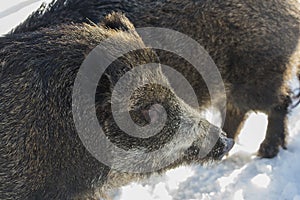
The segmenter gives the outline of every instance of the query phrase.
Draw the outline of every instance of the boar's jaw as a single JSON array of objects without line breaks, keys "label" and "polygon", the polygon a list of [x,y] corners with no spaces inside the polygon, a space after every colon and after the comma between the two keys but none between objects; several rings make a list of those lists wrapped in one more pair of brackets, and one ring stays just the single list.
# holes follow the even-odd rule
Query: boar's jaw
[{"label": "boar's jaw", "polygon": [[200,116],[199,111],[197,111],[185,104],[185,110],[181,119],[181,131],[185,132],[186,136],[193,140],[191,144],[185,149],[183,157],[181,162],[192,163],[204,163],[210,160],[211,161],[220,160],[230,151],[234,144],[234,140],[226,137],[226,133],[222,131],[222,129],[212,124],[205,119]]}]

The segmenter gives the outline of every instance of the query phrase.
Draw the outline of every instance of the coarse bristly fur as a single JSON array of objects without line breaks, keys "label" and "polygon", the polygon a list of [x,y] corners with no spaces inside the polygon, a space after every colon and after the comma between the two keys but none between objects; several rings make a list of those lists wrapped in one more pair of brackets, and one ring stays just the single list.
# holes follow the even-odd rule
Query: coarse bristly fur
[{"label": "coarse bristly fur", "polygon": [[[233,140],[226,138],[222,130],[211,124],[200,116],[199,111],[192,108],[177,96],[171,88],[152,83],[163,83],[168,86],[168,80],[163,74],[159,64],[155,65],[152,70],[143,70],[138,88],[133,92],[129,105],[123,110],[128,110],[133,121],[141,126],[160,120],[160,108],[157,104],[162,105],[167,115],[165,126],[158,134],[148,138],[139,138],[130,136],[120,129],[113,118],[111,109],[112,95],[112,90],[120,78],[127,72],[142,64],[158,62],[158,58],[154,51],[146,47],[136,32],[134,27],[124,15],[117,13],[111,13],[101,21],[100,25],[80,23],[61,24],[28,32],[10,34],[0,39],[0,111],[0,199],[6,200],[13,199],[42,199],[47,200],[90,199],[105,198],[105,192],[135,180],[145,178],[154,173],[161,173],[168,169],[184,164],[201,163],[222,158],[233,147]],[[135,152],[138,157],[141,150],[148,152],[167,147],[161,154],[159,158],[153,160],[153,165],[159,165],[161,160],[167,163],[176,155],[178,159],[159,169],[154,172],[145,173],[123,172],[116,170],[128,165],[135,169],[143,167],[139,162],[132,164],[125,158],[121,161],[115,162],[113,168],[99,161],[90,154],[81,141],[75,128],[72,113],[72,104],[73,86],[78,71],[83,61],[91,50],[95,48],[102,40],[115,36],[113,42],[107,44],[108,55],[114,55],[115,52],[132,47],[139,50],[129,52],[112,63],[107,69],[99,81],[95,97],[95,107],[98,120],[101,125],[106,136],[111,142],[125,150]],[[200,151],[208,146],[212,147],[211,151],[204,157],[200,157]],[[204,142],[205,138],[217,135],[217,142],[209,141]],[[133,79],[129,78],[123,86],[125,89],[131,85]],[[85,96],[79,96],[80,101],[85,102]],[[143,84],[146,79],[151,82]],[[140,163],[147,161],[147,157]],[[106,152],[110,155],[115,152]]]},{"label": "coarse bristly fur", "polygon": [[[30,31],[38,28],[61,23],[80,22],[90,20],[94,22],[100,21],[106,13],[112,10],[124,12],[136,27],[146,27],[150,26],[170,28],[184,33],[198,41],[209,53],[219,68],[227,89],[227,111],[224,129],[230,137],[236,138],[246,118],[249,111],[261,111],[268,115],[268,125],[265,139],[261,145],[258,154],[262,157],[271,158],[277,155],[280,147],[286,148],[286,137],[288,133],[286,122],[289,107],[291,103],[290,92],[287,85],[291,72],[291,68],[299,63],[300,4],[298,0],[213,0],[173,0],[167,1],[135,0],[131,1],[123,0],[110,0],[106,1],[92,0],[56,0],[48,7],[44,6],[14,30],[14,33]],[[161,63],[172,66],[186,77],[194,88],[199,101],[204,108],[209,104],[209,96],[201,77],[193,67],[183,59],[168,52],[158,52]]]}]

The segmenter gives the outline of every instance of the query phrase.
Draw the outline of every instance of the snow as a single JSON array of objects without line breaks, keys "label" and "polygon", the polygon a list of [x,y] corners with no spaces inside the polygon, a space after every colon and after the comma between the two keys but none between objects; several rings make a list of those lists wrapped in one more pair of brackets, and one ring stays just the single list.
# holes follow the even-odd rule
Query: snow
[{"label": "snow", "polygon": [[27,18],[31,13],[39,8],[42,3],[42,2],[49,3],[53,0],[5,0],[1,0],[0,3],[0,36],[10,31],[11,29],[19,24]]},{"label": "snow", "polygon": [[[165,175],[159,176],[154,176],[142,183],[133,183],[127,186],[120,188],[114,195],[114,200],[188,200],[192,199],[203,200],[216,200],[220,199],[237,200],[263,200],[270,199],[274,200],[278,199],[283,200],[300,200],[300,124],[298,120],[300,117],[300,105],[289,115],[289,129],[290,133],[287,150],[281,150],[275,159],[260,159],[254,155],[264,137],[267,124],[267,116],[260,113],[252,113],[244,126],[237,143],[227,158],[216,164],[204,167],[200,166],[184,166],[168,171]],[[0,3],[0,35],[6,33],[25,19],[29,14],[40,6],[43,1],[39,0],[14,0],[6,1],[2,0]],[[293,81],[293,87],[297,87],[297,81]],[[52,0],[48,0],[44,2],[49,2]]]},{"label": "snow", "polygon": [[[142,184],[135,183],[121,188],[115,199],[120,200],[128,199],[133,200],[142,199],[136,194],[143,194],[145,199],[162,200],[168,199],[179,200],[197,199],[208,200],[228,199],[241,200],[264,200],[268,199],[277,200],[275,199],[298,200],[300,196],[300,124],[298,120],[300,116],[300,109],[298,108],[289,116],[289,125],[290,135],[287,150],[281,150],[276,158],[272,159],[261,159],[255,156],[255,154],[264,136],[266,127],[267,120],[265,114],[251,114],[245,125],[239,138],[238,143],[228,157],[216,165],[203,167],[200,166],[182,167],[172,170],[159,178],[151,179]],[[255,132],[249,133],[256,127]],[[251,142],[249,145],[249,138]]]}]

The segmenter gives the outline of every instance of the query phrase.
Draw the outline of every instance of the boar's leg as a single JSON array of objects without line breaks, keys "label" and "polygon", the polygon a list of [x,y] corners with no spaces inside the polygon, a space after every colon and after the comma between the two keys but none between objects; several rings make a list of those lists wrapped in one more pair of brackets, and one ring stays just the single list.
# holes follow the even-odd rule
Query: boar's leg
[{"label": "boar's leg", "polygon": [[283,149],[286,149],[286,137],[288,133],[287,126],[287,121],[288,107],[291,102],[290,98],[288,97],[287,96],[283,103],[274,107],[272,107],[268,113],[268,123],[266,135],[264,140],[260,146],[260,148],[258,152],[258,155],[265,158],[272,158],[276,156],[279,151],[279,149],[280,145]]},{"label": "boar's leg", "polygon": [[226,115],[224,124],[223,129],[227,134],[227,137],[235,139],[238,135],[240,131],[243,126],[244,122],[245,121],[247,117],[246,115],[247,111],[246,110],[242,110],[234,106],[232,103],[228,102],[227,103]]}]

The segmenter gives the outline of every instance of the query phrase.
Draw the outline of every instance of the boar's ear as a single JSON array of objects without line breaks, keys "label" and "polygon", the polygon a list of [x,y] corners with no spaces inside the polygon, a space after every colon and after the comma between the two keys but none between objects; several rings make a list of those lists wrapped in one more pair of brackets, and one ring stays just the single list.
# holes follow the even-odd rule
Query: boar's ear
[{"label": "boar's ear", "polygon": [[111,29],[127,31],[129,30],[133,30],[135,29],[133,25],[125,15],[121,13],[117,12],[113,12],[110,14],[106,15],[102,23],[100,24],[107,28]]}]

